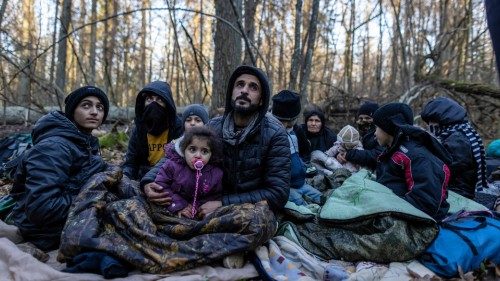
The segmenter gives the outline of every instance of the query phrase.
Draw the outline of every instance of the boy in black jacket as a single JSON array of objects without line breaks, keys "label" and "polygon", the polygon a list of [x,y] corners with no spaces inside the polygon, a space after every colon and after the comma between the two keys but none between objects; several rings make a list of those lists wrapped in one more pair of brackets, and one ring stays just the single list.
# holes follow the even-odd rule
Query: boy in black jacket
[{"label": "boy in black jacket", "polygon": [[374,113],[374,122],[377,127],[375,133],[378,143],[386,148],[378,159],[376,173],[378,182],[390,188],[393,192],[438,221],[444,219],[449,208],[447,201],[447,187],[450,176],[450,172],[448,166],[451,161],[450,157],[444,147],[435,139],[425,131],[413,125],[413,112],[408,105],[401,103],[391,103],[383,106]]}]

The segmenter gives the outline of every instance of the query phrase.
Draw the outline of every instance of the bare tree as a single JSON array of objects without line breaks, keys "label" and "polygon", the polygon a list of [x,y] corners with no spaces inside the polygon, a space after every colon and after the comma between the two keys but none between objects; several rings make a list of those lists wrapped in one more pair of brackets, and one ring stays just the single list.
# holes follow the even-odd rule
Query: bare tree
[{"label": "bare tree", "polygon": [[0,7],[0,28],[2,25],[3,19],[5,12],[7,6],[8,0],[3,0],[2,3],[2,5]]},{"label": "bare tree", "polygon": [[319,0],[314,0],[313,3],[310,21],[309,24],[308,36],[307,45],[307,49],[303,64],[301,70],[300,86],[301,102],[303,108],[308,103],[306,89],[307,85],[308,85],[312,62],[312,58],[316,41],[316,35],[318,20],[319,4]]},{"label": "bare tree", "polygon": [[[96,55],[97,33],[97,28],[96,23],[95,23],[91,25],[90,40],[90,52],[89,57],[90,73],[90,77],[89,82],[91,85],[95,85],[96,81]],[[97,0],[92,0],[91,9],[91,22],[95,22],[97,18]]]},{"label": "bare tree", "polygon": [[[255,29],[254,24],[254,20],[257,7],[259,0],[245,0],[244,7],[245,14],[244,15],[244,31],[249,42],[253,42],[254,40]],[[252,57],[253,56],[252,51],[249,44],[245,44],[245,53],[243,63],[249,65],[254,65],[255,61]]]},{"label": "bare tree", "polygon": [[298,76],[302,59],[301,38],[302,14],[302,0],[297,0],[295,7],[295,19],[294,46],[291,64],[289,87],[291,89],[295,89],[297,84]]},{"label": "bare tree", "polygon": [[[240,34],[239,34],[225,23],[217,19],[214,41],[215,46],[213,71],[212,98],[211,106],[214,108],[223,107],[225,103],[225,94],[228,80],[232,72],[241,61],[241,53],[242,47]],[[237,26],[237,18],[234,14],[233,10],[227,8],[232,6],[231,5],[230,1],[233,1],[235,6],[241,11],[241,0],[215,0],[215,5],[216,15]]]},{"label": "bare tree", "polygon": [[69,25],[71,21],[71,14],[72,0],[63,0],[61,15],[61,24],[59,34],[58,53],[58,61],[56,71],[56,76],[55,83],[58,88],[64,91],[66,83],[66,69],[67,47],[67,37]]}]

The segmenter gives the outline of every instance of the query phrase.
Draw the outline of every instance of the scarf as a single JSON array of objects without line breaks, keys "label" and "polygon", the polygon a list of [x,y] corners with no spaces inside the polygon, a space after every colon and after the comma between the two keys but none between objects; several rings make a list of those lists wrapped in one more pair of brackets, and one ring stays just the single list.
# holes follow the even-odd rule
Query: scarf
[{"label": "scarf", "polygon": [[445,126],[441,127],[437,130],[436,135],[441,142],[454,132],[458,131],[462,133],[467,137],[470,142],[474,158],[477,164],[477,174],[476,191],[481,191],[487,186],[486,175],[486,170],[485,151],[482,139],[474,128],[466,120],[466,122]]},{"label": "scarf", "polygon": [[143,114],[143,120],[149,134],[157,136],[164,132],[169,127],[167,110],[157,103],[153,102],[145,107]]},{"label": "scarf", "polygon": [[228,143],[232,145],[236,145],[244,141],[247,136],[254,128],[258,118],[259,114],[254,114],[249,123],[244,129],[235,132],[235,127],[233,115],[235,111],[231,111],[223,120],[223,140]]}]

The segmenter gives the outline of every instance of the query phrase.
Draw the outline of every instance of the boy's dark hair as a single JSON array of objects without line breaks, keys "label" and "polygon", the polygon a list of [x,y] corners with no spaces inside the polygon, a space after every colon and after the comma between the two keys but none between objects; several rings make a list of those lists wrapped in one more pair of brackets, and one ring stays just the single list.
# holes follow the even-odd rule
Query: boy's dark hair
[{"label": "boy's dark hair", "polygon": [[180,145],[181,150],[184,152],[187,147],[192,141],[195,138],[200,138],[207,139],[210,149],[212,154],[209,162],[213,165],[221,166],[223,162],[223,157],[222,144],[221,140],[217,134],[211,129],[207,126],[203,126],[199,127],[193,127],[186,132],[185,133]]}]

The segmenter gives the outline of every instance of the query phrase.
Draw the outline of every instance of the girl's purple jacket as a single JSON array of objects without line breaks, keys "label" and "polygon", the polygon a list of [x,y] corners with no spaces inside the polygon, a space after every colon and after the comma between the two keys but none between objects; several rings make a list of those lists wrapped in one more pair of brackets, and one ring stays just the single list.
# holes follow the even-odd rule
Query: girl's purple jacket
[{"label": "girl's purple jacket", "polygon": [[[171,204],[168,208],[168,212],[175,213],[183,209],[189,204],[193,204],[193,200],[195,195],[196,179],[196,171],[191,169],[187,164],[185,158],[179,154],[178,146],[171,142],[165,148],[165,152],[167,159],[160,169],[156,177],[155,182],[171,193],[172,199]],[[208,201],[220,200],[222,193],[222,182],[223,172],[220,168],[210,164],[210,162],[201,169],[202,174],[199,180],[199,188],[195,207],[198,211],[199,206]]]}]

